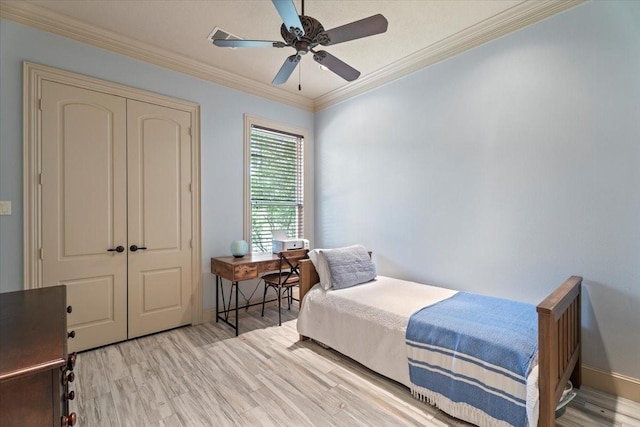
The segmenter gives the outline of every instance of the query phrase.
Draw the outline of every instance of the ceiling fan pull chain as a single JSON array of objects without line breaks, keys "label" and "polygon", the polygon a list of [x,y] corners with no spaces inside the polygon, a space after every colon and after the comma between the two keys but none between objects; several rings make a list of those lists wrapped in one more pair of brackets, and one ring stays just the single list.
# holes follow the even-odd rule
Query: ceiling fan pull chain
[{"label": "ceiling fan pull chain", "polygon": [[301,68],[303,67],[298,67],[299,75],[299,79],[298,90],[301,91]]}]

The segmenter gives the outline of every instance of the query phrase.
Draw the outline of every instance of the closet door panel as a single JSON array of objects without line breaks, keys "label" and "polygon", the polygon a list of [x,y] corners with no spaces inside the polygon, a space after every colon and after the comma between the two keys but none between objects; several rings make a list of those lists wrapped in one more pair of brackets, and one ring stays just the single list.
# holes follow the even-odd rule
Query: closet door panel
[{"label": "closet door panel", "polygon": [[48,286],[66,284],[68,304],[74,308],[68,319],[68,327],[76,332],[76,338],[68,341],[70,351],[82,350],[126,339],[127,315],[126,307],[127,265],[126,252],[107,251],[127,242],[126,205],[126,101],[120,97],[43,80],[41,107],[42,155],[41,168],[43,285]]},{"label": "closet door panel", "polygon": [[[135,337],[191,323],[191,193],[190,189],[191,169],[190,113],[128,99],[128,120],[127,125],[128,147],[128,222],[129,250],[129,338]],[[132,250],[133,245],[145,249]]]}]

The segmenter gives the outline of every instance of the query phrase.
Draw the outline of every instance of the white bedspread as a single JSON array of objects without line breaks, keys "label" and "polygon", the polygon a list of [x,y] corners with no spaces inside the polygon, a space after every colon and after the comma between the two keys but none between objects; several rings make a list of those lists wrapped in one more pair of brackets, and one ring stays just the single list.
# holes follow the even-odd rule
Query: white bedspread
[{"label": "white bedspread", "polygon": [[405,339],[406,328],[410,315],[418,310],[454,295],[457,291],[377,275],[376,281],[343,289],[326,291],[316,284],[306,295],[298,317],[297,328],[301,335],[312,338],[332,348],[371,369],[408,387],[410,384]]}]

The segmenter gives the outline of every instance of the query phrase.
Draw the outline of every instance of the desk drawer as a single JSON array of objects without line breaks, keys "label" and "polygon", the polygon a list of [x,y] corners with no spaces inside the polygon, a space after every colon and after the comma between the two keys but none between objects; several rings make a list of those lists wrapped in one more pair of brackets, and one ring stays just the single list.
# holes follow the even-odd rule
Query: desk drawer
[{"label": "desk drawer", "polygon": [[227,280],[234,281],[238,281],[249,280],[258,278],[263,274],[267,272],[275,271],[279,269],[279,260],[276,255],[268,254],[252,254],[241,258],[223,257],[211,258],[211,272],[216,275]]},{"label": "desk drawer", "polygon": [[277,259],[261,264],[261,273],[271,272],[274,271],[278,271],[280,267],[280,261]]},{"label": "desk drawer", "polygon": [[211,272],[216,275],[230,279],[233,278],[234,270],[234,265],[224,263],[216,260],[212,260]]},{"label": "desk drawer", "polygon": [[254,263],[250,263],[252,264],[247,264],[239,265],[235,267],[234,276],[234,280],[239,281],[253,279],[258,277],[258,266]]}]

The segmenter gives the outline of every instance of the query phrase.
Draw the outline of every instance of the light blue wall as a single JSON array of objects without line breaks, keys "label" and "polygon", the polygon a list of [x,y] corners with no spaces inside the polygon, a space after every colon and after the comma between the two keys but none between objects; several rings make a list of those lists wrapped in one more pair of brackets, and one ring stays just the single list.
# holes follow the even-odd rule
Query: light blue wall
[{"label": "light blue wall", "polygon": [[640,2],[590,2],[416,73],[316,114],[316,240],[321,248],[361,242],[373,251],[380,274],[537,303],[570,275],[584,275],[584,362],[601,369],[640,378],[640,206]]},{"label": "light blue wall", "polygon": [[[640,6],[639,2],[591,2],[316,114],[316,240],[325,247],[362,242],[374,251],[380,273],[536,303],[571,273],[585,276],[584,321],[585,363],[640,379],[637,355],[640,350],[640,164]],[[22,286],[22,60],[28,60],[196,102],[202,106],[202,227],[204,306],[211,307],[208,256],[228,252],[228,243],[242,234],[242,114],[247,113],[313,130],[315,117],[311,114],[0,19],[0,200],[12,200],[13,216],[0,216],[0,292],[18,289]]]},{"label": "light blue wall", "polygon": [[12,216],[0,216],[0,292],[22,289],[23,272],[22,143],[22,62],[26,60],[198,103],[201,107],[202,243],[204,301],[205,309],[213,306],[213,280],[209,271],[210,256],[229,254],[229,243],[243,236],[243,117],[245,113],[313,131],[313,113],[267,100],[86,45],[5,20],[0,20],[0,200],[11,200],[13,209]]}]

